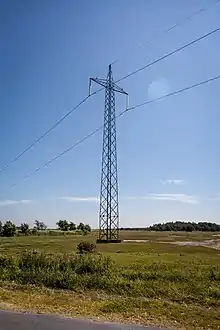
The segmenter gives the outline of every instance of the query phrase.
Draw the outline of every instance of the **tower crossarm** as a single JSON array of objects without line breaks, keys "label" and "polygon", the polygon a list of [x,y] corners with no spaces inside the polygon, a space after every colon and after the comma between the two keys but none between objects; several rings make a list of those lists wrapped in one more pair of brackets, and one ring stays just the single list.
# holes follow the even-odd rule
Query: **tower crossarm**
[{"label": "tower crossarm", "polygon": [[[90,78],[90,87],[91,85],[91,81],[95,82],[100,85],[104,87],[104,88],[108,88],[110,87],[109,84],[109,80],[105,79],[95,78]],[[114,90],[116,92],[127,95],[129,94],[125,92],[122,88],[112,81],[111,82],[111,86],[112,90]]]}]

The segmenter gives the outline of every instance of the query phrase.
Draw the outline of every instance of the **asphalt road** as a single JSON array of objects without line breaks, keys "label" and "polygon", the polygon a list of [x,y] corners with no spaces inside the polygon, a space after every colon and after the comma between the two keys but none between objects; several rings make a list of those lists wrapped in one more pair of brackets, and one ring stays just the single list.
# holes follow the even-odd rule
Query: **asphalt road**
[{"label": "asphalt road", "polygon": [[88,320],[73,319],[67,318],[62,318],[54,316],[44,315],[38,315],[26,313],[21,313],[5,311],[0,311],[0,330],[162,330],[157,328],[129,325],[124,325],[113,323],[101,323]]}]

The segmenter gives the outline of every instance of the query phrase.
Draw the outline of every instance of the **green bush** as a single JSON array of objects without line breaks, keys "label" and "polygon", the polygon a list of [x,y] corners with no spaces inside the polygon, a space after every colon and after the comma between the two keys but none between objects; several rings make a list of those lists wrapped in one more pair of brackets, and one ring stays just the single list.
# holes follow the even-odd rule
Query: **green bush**
[{"label": "green bush", "polygon": [[81,254],[86,253],[94,253],[96,248],[96,246],[94,244],[87,241],[82,241],[84,242],[80,242],[77,246],[77,252]]},{"label": "green bush", "polygon": [[77,288],[84,289],[89,287],[96,288],[98,284],[94,279],[109,275],[112,271],[113,267],[113,263],[109,257],[96,256],[91,254],[73,255],[63,255],[47,254],[36,251],[24,251],[18,257],[3,256],[5,255],[0,256],[0,280],[11,280],[23,284],[28,284],[42,285],[47,287],[76,290]]}]

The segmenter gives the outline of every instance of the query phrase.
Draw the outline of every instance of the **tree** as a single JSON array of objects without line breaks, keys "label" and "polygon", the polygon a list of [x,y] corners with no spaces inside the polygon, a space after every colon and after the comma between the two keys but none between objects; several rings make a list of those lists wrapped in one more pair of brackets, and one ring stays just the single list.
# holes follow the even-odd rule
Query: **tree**
[{"label": "tree", "polygon": [[78,230],[84,231],[84,227],[85,225],[81,222],[77,227]]},{"label": "tree", "polygon": [[16,232],[16,228],[15,224],[14,224],[10,221],[6,221],[2,228],[2,236],[6,237],[10,237],[14,236]]},{"label": "tree", "polygon": [[76,229],[76,224],[72,222],[70,222],[69,225],[69,230],[71,231],[75,231]]},{"label": "tree", "polygon": [[43,223],[45,222],[41,222],[37,220],[35,220],[35,223],[34,221],[37,230],[39,231],[40,230],[46,230],[47,226]]},{"label": "tree", "polygon": [[186,229],[184,229],[188,232],[190,232],[194,231],[194,228],[192,224],[189,223],[186,225]]},{"label": "tree", "polygon": [[70,226],[67,220],[60,220],[56,223],[58,227],[58,228],[63,231],[68,231]]},{"label": "tree", "polygon": [[26,235],[29,233],[29,225],[26,223],[22,223],[20,227],[21,232]]},{"label": "tree", "polygon": [[84,224],[84,231],[86,231],[90,233],[91,232],[91,228],[90,225],[86,224],[85,226]]},{"label": "tree", "polygon": [[0,236],[2,236],[2,234],[3,228],[2,221],[0,221]]},{"label": "tree", "polygon": [[214,223],[204,222],[194,223],[196,222],[189,222],[178,221],[174,222],[169,222],[161,224],[156,224],[147,228],[147,230],[152,231],[184,231],[188,232],[197,231],[205,231],[203,232],[212,231],[210,232],[216,231],[220,231],[220,225]]},{"label": "tree", "polygon": [[37,232],[38,232],[36,227],[34,227],[34,228],[30,230],[30,234],[35,236],[36,234],[37,236]]},{"label": "tree", "polygon": [[34,221],[35,225],[35,228],[38,230],[40,230],[40,221],[36,220]]},{"label": "tree", "polygon": [[81,222],[77,227],[78,230],[82,230],[80,231],[85,235],[86,235],[91,232],[91,228],[87,223],[86,225]]},{"label": "tree", "polygon": [[40,229],[42,230],[46,230],[47,228],[47,226],[43,223],[45,222],[40,222]]}]

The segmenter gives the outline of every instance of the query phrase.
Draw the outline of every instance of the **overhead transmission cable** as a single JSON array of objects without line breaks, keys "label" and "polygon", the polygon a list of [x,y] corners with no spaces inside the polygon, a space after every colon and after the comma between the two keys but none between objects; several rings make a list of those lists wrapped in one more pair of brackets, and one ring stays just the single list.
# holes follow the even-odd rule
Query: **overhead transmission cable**
[{"label": "overhead transmission cable", "polygon": [[[1,168],[0,169],[0,173],[4,172],[6,169],[17,161],[27,152],[31,149],[38,143],[42,140],[52,131],[68,117],[75,111],[92,96],[103,90],[103,88],[101,88],[96,91],[85,97],[74,107],[71,109],[65,114],[46,131],[34,141],[18,155],[8,163]],[[120,79],[115,82],[121,81],[143,70],[152,65],[157,63],[162,60],[195,43],[205,38],[218,31],[220,28],[218,28],[199,38],[194,40],[190,43],[185,45],[174,51],[150,63],[139,69],[132,72]],[[163,32],[168,32],[177,27],[181,24],[179,23],[178,23]],[[186,19],[186,21],[190,18],[195,17],[196,13],[194,13]],[[201,8],[197,13],[197,14],[207,9],[208,8]],[[152,43],[155,39],[152,39],[148,42]],[[220,0],[218,0],[213,4],[217,4]]]},{"label": "overhead transmission cable", "polygon": [[200,37],[178,48],[155,60],[134,71],[117,80],[116,83],[128,78],[136,74],[153,65],[181,51],[198,42],[206,38],[219,31],[220,31],[220,27],[217,28]]},{"label": "overhead transmission cable", "polygon": [[[118,118],[125,114],[125,113],[136,109],[141,107],[169,97],[176,95],[181,93],[195,88],[220,79],[220,75],[204,80],[200,82],[186,87],[170,93],[164,95],[154,99],[145,101],[143,102],[128,108],[128,109],[124,110],[117,115],[116,118]],[[45,167],[47,167],[52,163],[66,154],[76,147],[84,142],[100,131],[102,130],[103,126],[104,125],[102,125],[87,135],[83,138],[79,140],[71,146],[63,151],[59,154],[48,161],[28,174],[24,176],[22,180],[25,180],[39,171]],[[10,187],[13,188],[17,186],[19,184],[15,183]]]},{"label": "overhead transmission cable", "polygon": [[[195,17],[208,10],[215,5],[218,5],[216,4],[220,3],[220,0],[216,0],[207,6],[201,8],[197,10],[190,15],[182,19],[178,22],[171,26],[156,34],[150,39],[145,43],[144,42],[144,46],[150,45],[152,43],[160,39],[164,34],[168,33],[176,28],[180,27],[186,23],[191,20]],[[114,64],[120,61],[122,59],[118,59],[114,61],[111,63]],[[143,44],[139,46],[139,47],[143,46],[143,45]]]}]

